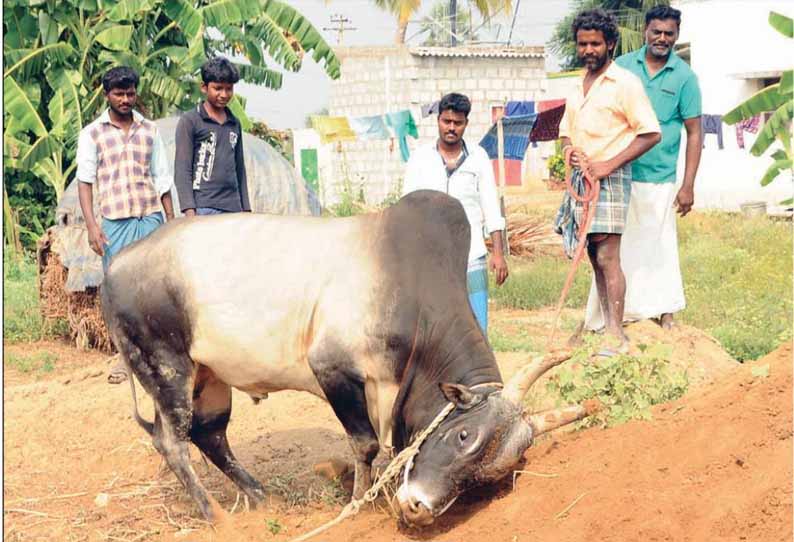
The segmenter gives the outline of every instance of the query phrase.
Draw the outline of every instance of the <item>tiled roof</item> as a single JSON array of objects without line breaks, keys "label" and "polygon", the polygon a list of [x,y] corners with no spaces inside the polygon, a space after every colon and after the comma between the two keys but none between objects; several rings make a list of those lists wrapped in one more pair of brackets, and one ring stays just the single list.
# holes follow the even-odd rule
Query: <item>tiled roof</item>
[{"label": "tiled roof", "polygon": [[460,47],[413,47],[408,50],[413,55],[424,57],[470,57],[493,58],[545,58],[545,49],[541,46],[523,46],[519,47],[497,46],[462,46]]}]

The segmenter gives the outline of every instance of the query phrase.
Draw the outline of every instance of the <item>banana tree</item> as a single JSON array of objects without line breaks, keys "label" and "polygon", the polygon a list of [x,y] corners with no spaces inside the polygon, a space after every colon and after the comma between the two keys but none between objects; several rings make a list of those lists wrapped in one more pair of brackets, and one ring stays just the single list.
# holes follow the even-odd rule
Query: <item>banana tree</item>
[{"label": "banana tree", "polygon": [[[243,80],[277,90],[281,86],[282,72],[275,65],[289,71],[298,71],[307,52],[333,79],[339,76],[341,63],[316,29],[300,13],[281,0],[3,0],[4,113],[4,174],[29,171],[51,186],[59,198],[74,172],[78,132],[95,117],[105,103],[100,78],[110,67],[123,64],[133,67],[141,75],[139,106],[148,117],[155,119],[194,105],[199,98],[198,70],[207,57],[225,53],[238,62]],[[231,105],[246,129],[250,125],[241,99]]]},{"label": "banana tree", "polygon": [[[730,125],[762,113],[773,112],[760,131],[750,151],[753,156],[762,156],[776,141],[782,146],[770,155],[773,161],[761,179],[760,184],[766,186],[787,170],[794,182],[794,150],[792,146],[792,118],[794,118],[794,102],[791,97],[794,90],[794,70],[786,70],[782,75],[780,82],[765,88],[758,92],[723,116],[723,121]],[[770,11],[769,22],[772,27],[789,39],[794,38],[794,21],[787,16]],[[789,204],[793,201],[789,199],[785,203]]]}]

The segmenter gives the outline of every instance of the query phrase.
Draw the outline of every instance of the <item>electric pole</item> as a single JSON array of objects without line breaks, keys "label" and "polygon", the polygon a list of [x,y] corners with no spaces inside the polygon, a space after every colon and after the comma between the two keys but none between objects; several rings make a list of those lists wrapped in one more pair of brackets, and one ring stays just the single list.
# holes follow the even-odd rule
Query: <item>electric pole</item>
[{"label": "electric pole", "polygon": [[457,0],[450,0],[450,32],[450,46],[454,48],[457,44]]},{"label": "electric pole", "polygon": [[349,23],[353,22],[345,16],[338,14],[335,15],[331,15],[330,22],[336,26],[326,27],[323,28],[324,31],[335,31],[337,34],[337,44],[341,45],[343,40],[344,32],[350,30],[357,30],[357,28],[345,25]]}]

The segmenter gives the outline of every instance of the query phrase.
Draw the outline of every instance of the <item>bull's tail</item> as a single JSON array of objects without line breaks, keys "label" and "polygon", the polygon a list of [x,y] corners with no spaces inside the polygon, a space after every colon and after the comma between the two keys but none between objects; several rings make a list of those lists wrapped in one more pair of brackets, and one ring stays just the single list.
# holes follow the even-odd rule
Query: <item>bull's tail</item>
[{"label": "bull's tail", "polygon": [[133,416],[137,423],[151,436],[153,436],[154,428],[154,424],[144,419],[140,414],[137,407],[137,399],[135,383],[135,378],[129,366],[128,362],[128,374],[133,400]]}]

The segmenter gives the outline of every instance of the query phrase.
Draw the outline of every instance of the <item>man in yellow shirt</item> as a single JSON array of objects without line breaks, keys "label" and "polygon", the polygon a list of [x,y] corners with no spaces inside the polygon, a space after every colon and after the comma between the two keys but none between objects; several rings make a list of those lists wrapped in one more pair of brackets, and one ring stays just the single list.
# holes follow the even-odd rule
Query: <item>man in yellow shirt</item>
[{"label": "man in yellow shirt", "polygon": [[[574,146],[570,164],[574,167],[572,186],[582,188],[582,172],[578,167],[586,161],[593,177],[601,180],[601,187],[589,236],[587,250],[594,272],[594,278],[605,321],[605,332],[618,339],[622,350],[626,349],[628,340],[622,329],[626,283],[620,264],[620,243],[625,224],[631,189],[631,161],[645,153],[661,140],[661,131],[654,111],[639,78],[610,60],[619,35],[616,19],[599,8],[578,13],[572,25],[578,57],[585,67],[585,72],[566,104],[566,110],[560,125],[560,135],[563,147]],[[563,235],[566,251],[570,256],[575,248],[577,227],[583,222],[582,205],[566,194],[554,225]]]}]

